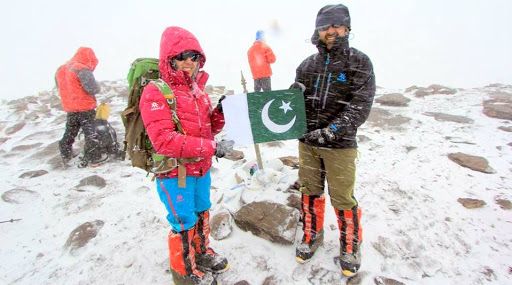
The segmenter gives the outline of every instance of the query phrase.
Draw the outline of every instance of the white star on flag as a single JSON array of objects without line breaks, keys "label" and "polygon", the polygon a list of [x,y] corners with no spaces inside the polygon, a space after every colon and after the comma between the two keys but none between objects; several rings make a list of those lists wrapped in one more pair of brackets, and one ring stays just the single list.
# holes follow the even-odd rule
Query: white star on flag
[{"label": "white star on flag", "polygon": [[286,114],[288,110],[294,110],[290,107],[290,103],[292,102],[285,103],[284,101],[282,101],[282,105],[279,108],[284,110],[285,115]]}]

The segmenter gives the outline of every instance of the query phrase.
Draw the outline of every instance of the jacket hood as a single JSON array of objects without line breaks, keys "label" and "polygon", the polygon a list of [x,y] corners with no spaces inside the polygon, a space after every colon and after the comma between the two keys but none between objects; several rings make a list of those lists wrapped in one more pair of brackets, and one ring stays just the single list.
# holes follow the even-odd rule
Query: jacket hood
[{"label": "jacket hood", "polygon": [[182,72],[176,72],[170,67],[169,60],[186,50],[193,50],[199,52],[201,56],[199,63],[199,69],[204,66],[206,59],[205,55],[198,41],[194,35],[188,31],[179,27],[173,26],[165,29],[162,35],[160,45],[159,67],[163,79],[168,82],[171,82],[171,74],[178,73],[184,73]]},{"label": "jacket hood", "polygon": [[[318,33],[317,28],[328,25],[341,25],[345,26],[350,30],[351,28],[349,11],[347,7],[341,4],[335,5],[327,5],[320,9],[317,15],[314,32],[311,38],[311,42],[318,47],[320,42]],[[348,35],[344,38],[339,38],[334,45],[334,47],[339,46],[344,42],[348,42]]]},{"label": "jacket hood", "polygon": [[264,35],[264,31],[260,30],[259,29],[256,33],[256,37],[255,40],[258,41],[264,41],[265,37]]},{"label": "jacket hood", "polygon": [[98,63],[98,60],[94,52],[91,48],[87,47],[80,47],[70,61],[70,63],[79,63],[84,65],[92,71],[95,69]]}]

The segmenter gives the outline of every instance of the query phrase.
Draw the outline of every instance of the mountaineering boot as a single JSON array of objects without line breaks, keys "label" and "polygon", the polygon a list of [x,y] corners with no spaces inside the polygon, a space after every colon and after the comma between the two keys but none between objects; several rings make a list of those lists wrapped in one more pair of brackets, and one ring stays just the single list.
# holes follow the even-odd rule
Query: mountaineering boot
[{"label": "mountaineering boot", "polygon": [[301,200],[302,209],[301,213],[303,224],[302,228],[304,233],[301,243],[296,247],[296,260],[300,263],[305,263],[311,259],[318,248],[322,245],[324,237],[323,227],[325,207],[325,196],[304,195],[303,193]]},{"label": "mountaineering boot", "polygon": [[[72,161],[74,157],[79,155],[70,150],[69,151],[63,150],[63,153],[61,153],[61,161],[64,168],[70,167],[72,165]],[[60,146],[60,141],[59,144]]]},{"label": "mountaineering boot", "polygon": [[84,168],[88,166],[88,165],[93,168],[97,167],[101,165],[107,161],[109,157],[108,156],[107,154],[102,154],[95,158],[92,159],[86,155],[83,155],[85,156],[79,158],[80,160],[78,164],[78,168]]},{"label": "mountaineering boot", "polygon": [[218,283],[215,278],[210,271],[205,273],[201,279],[197,276],[183,276],[171,269],[171,273],[173,277],[174,283],[176,285],[218,285]]},{"label": "mountaineering boot", "polygon": [[339,260],[343,275],[349,277],[356,275],[360,267],[361,263],[361,252],[359,249],[355,252],[349,253],[344,253],[340,252],[340,255]]},{"label": "mountaineering boot", "polygon": [[217,274],[227,271],[229,269],[229,265],[227,259],[213,251],[213,249],[209,248],[205,254],[196,254],[196,263],[198,268],[206,272],[207,271]]},{"label": "mountaineering boot", "polygon": [[306,237],[304,235],[300,244],[297,246],[296,251],[296,258],[297,262],[302,263],[300,264],[305,263],[309,261],[313,256],[318,248],[323,244],[324,237],[324,233],[323,230],[316,234],[316,238],[311,240],[310,243],[305,242]]},{"label": "mountaineering boot", "polygon": [[95,167],[97,167],[106,162],[108,159],[109,158],[107,154],[102,154],[96,159],[94,159],[90,161],[90,166],[94,168]]},{"label": "mountaineering boot", "polygon": [[229,268],[228,260],[224,257],[215,252],[209,245],[210,225],[209,210],[199,213],[198,214],[198,219],[195,228],[195,233],[193,242],[195,247],[196,253],[195,257],[196,259],[196,263],[198,268],[204,271],[209,271],[213,273],[220,273],[228,270]]},{"label": "mountaineering boot", "polygon": [[71,156],[61,156],[61,162],[63,167],[66,168],[70,166],[70,162],[72,158]]},{"label": "mountaineering boot", "polygon": [[216,285],[217,283],[211,272],[203,272],[197,268],[195,258],[195,250],[192,243],[195,233],[195,228],[194,228],[181,232],[176,232],[172,229],[168,235],[168,239],[170,262],[171,272],[175,285],[194,285],[198,284],[203,285]]},{"label": "mountaineering boot", "polygon": [[339,257],[342,274],[348,277],[354,276],[359,270],[361,263],[361,253],[360,248],[362,241],[362,228],[360,222],[361,221],[362,209],[357,205],[349,210],[341,210],[335,209],[335,213],[337,218],[339,231],[340,231],[340,257]]}]

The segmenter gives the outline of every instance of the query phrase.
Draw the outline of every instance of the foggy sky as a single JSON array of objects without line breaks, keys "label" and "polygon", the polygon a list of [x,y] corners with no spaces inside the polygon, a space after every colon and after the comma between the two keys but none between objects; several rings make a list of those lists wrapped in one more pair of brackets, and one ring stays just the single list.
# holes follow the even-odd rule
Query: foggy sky
[{"label": "foggy sky", "polygon": [[304,58],[317,50],[310,42],[317,11],[326,4],[343,3],[349,7],[352,19],[351,45],[367,54],[373,62],[378,85],[387,88],[404,88],[414,85],[424,86],[436,83],[463,88],[483,86],[496,82],[512,84],[512,55],[512,40],[510,36],[512,1],[500,0],[409,1],[405,0],[377,1],[378,0],[333,2],[300,0],[294,1],[151,1],[106,1],[92,0],[85,2],[58,0],[51,1],[17,0],[4,4],[0,27],[3,38],[0,55],[2,63],[0,99],[12,99],[36,94],[54,87],[54,73],[59,66],[71,58],[80,45],[95,49],[99,62],[95,75],[98,80],[124,79],[132,61],[140,57],[158,57],[160,35],[167,26],[181,26],[196,35],[206,54],[207,60],[204,68],[210,75],[209,84],[223,85],[242,93],[239,71],[243,71],[252,91],[252,83],[246,53],[254,40],[256,30],[262,29],[267,32],[267,41],[278,58],[273,69],[272,85],[274,89],[285,89],[293,82],[296,68]]}]

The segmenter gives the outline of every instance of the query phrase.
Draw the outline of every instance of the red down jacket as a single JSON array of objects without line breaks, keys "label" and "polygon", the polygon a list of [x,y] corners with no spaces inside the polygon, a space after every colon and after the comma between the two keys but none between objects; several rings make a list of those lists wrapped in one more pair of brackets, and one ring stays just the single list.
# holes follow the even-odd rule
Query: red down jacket
[{"label": "red down jacket", "polygon": [[261,41],[255,41],[254,43],[248,51],[248,59],[253,79],[257,79],[261,78],[270,77],[272,74],[271,64],[276,62],[276,58],[271,48],[265,43]]},{"label": "red down jacket", "polygon": [[61,98],[63,110],[67,112],[80,112],[92,110],[97,107],[96,98],[92,95],[87,93],[84,89],[78,77],[79,72],[84,69],[88,69],[92,72],[96,68],[98,61],[94,52],[91,48],[85,47],[80,47],[72,59],[58,69],[55,77]]},{"label": "red down jacket", "polygon": [[[220,132],[224,125],[224,115],[212,106],[209,96],[203,90],[209,75],[201,69],[197,74],[194,81],[187,72],[173,70],[169,63],[170,59],[186,50],[194,50],[201,53],[200,67],[204,67],[205,59],[203,51],[194,35],[180,27],[168,27],[164,32],[161,39],[159,65],[162,79],[170,86],[174,93],[176,100],[177,114],[185,134],[181,134],[172,120],[171,110],[164,97],[157,87],[151,84],[147,85],[142,94],[139,105],[143,121],[151,141],[157,153],[170,157],[179,158],[202,158],[198,162],[186,164],[187,176],[203,176],[210,169],[216,146],[213,136]],[[177,177],[177,168],[169,173],[158,176]]]}]

